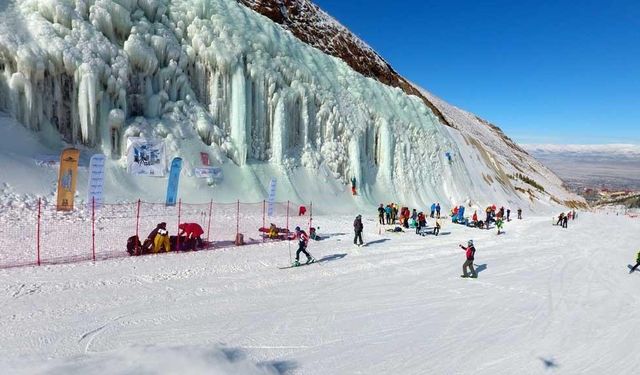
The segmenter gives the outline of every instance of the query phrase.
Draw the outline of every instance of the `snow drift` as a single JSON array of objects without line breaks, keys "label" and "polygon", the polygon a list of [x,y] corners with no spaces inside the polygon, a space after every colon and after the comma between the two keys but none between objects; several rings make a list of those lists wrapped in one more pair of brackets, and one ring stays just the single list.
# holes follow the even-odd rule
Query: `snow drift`
[{"label": "snow drift", "polygon": [[[170,157],[181,156],[192,166],[202,150],[210,153],[215,163],[223,165],[229,178],[217,193],[217,199],[264,199],[270,176],[280,177],[283,199],[302,200],[337,198],[336,207],[368,206],[381,201],[399,200],[416,206],[436,201],[477,205],[495,202],[507,202],[527,208],[560,204],[573,204],[580,200],[566,191],[558,178],[507,139],[498,129],[413,87],[392,87],[358,73],[350,65],[307,44],[276,23],[233,0],[29,0],[9,3],[2,15],[4,20],[0,27],[0,108],[50,143],[54,136],[69,144],[82,145],[87,152],[104,152],[114,159],[108,164],[107,185],[117,197],[137,191],[162,196],[160,187],[141,184],[123,173],[127,137],[164,138]],[[214,194],[188,172],[182,183],[194,200]],[[346,183],[353,177],[357,178],[360,195],[355,201],[347,194]],[[340,33],[349,33],[328,16],[322,19]],[[379,55],[363,55],[380,63]],[[367,44],[356,42],[364,52]],[[314,6],[309,11],[321,12]]]}]

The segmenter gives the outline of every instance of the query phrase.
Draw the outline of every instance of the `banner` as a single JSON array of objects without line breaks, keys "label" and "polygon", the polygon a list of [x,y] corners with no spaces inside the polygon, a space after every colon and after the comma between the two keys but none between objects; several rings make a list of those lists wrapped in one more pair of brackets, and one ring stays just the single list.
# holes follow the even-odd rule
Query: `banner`
[{"label": "banner", "polygon": [[276,179],[272,178],[270,182],[269,190],[268,205],[268,217],[272,217],[274,213],[274,205],[276,194]]},{"label": "banner", "polygon": [[167,185],[166,206],[175,206],[177,199],[179,180],[180,175],[182,167],[182,159],[179,157],[177,157],[172,160],[169,174],[168,187]]},{"label": "banner", "polygon": [[148,139],[137,137],[129,137],[127,140],[127,169],[129,173],[135,175],[155,176],[164,177],[166,170],[165,146],[164,141],[156,139]]},{"label": "banner", "polygon": [[72,211],[74,206],[74,200],[76,187],[78,164],[80,150],[72,148],[67,148],[61,153],[58,183],[57,190],[57,211]]},{"label": "banner", "polygon": [[198,168],[194,168],[194,175],[198,178],[210,178],[219,181],[223,180],[223,171],[221,167],[200,167]]},{"label": "banner", "polygon": [[203,166],[210,166],[210,163],[209,154],[205,152],[201,152],[200,154],[201,160]]},{"label": "banner", "polygon": [[60,155],[39,155],[35,157],[35,161],[36,165],[46,167],[50,167],[55,168],[59,166],[60,160]]},{"label": "banner", "polygon": [[87,188],[88,195],[87,207],[91,207],[92,203],[95,202],[95,209],[98,209],[102,206],[104,197],[103,193],[104,191],[104,174],[106,158],[105,154],[95,154],[90,158],[88,190]]}]

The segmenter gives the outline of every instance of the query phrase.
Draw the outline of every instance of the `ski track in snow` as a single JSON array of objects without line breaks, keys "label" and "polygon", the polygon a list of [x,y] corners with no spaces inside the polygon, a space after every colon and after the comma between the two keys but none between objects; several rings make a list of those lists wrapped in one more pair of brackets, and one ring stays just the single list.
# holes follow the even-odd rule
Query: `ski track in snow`
[{"label": "ski track in snow", "polygon": [[[556,373],[577,374],[626,373],[640,365],[636,327],[640,320],[637,278],[628,274],[627,266],[637,249],[631,248],[640,227],[640,220],[584,213],[566,229],[551,226],[547,217],[507,222],[505,235],[497,236],[495,230],[477,230],[446,223],[442,230],[450,235],[420,237],[411,232],[378,234],[378,227],[365,221],[365,247],[353,247],[350,233],[310,244],[310,252],[323,263],[306,267],[278,270],[290,261],[287,243],[271,243],[216,251],[116,259],[101,262],[0,270],[0,331],[0,368],[7,363],[30,374],[28,363],[41,363],[45,358],[63,359],[78,355],[94,355],[141,345],[195,345],[203,347],[221,344],[244,351],[254,362],[289,361],[296,364],[286,373],[303,374],[394,374],[466,374]],[[465,254],[456,246],[473,237],[478,249],[475,264],[483,268],[477,280],[459,279]],[[318,217],[313,221],[327,232],[338,232],[351,224],[351,217]]]}]

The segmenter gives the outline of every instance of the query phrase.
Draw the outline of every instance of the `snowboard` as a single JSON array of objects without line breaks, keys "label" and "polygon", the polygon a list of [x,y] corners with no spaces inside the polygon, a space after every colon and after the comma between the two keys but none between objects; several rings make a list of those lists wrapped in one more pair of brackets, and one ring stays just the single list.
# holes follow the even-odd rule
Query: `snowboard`
[{"label": "snowboard", "polygon": [[288,269],[301,267],[311,265],[319,262],[316,260],[310,263],[300,263],[300,265],[296,265],[298,266],[292,264],[292,265],[284,267],[279,267],[279,269]]}]

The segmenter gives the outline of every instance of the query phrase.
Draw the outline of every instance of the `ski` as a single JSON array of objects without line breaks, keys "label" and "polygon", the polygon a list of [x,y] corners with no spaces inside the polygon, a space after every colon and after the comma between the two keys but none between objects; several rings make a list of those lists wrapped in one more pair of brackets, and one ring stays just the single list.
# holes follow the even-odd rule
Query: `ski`
[{"label": "ski", "polygon": [[317,260],[314,260],[314,261],[307,263],[301,263],[298,265],[293,264],[289,266],[283,267],[279,267],[279,269],[285,269],[296,268],[310,265],[318,263]]}]

